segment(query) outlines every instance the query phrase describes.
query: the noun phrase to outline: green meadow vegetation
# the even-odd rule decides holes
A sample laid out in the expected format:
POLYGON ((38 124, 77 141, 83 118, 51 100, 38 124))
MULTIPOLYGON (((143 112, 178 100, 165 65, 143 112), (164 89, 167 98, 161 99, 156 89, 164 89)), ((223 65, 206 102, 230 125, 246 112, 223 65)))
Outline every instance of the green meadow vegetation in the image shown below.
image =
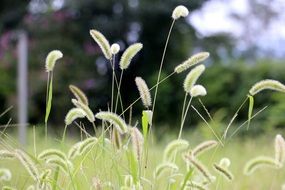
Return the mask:
POLYGON ((73 106, 62 120, 66 124, 60 136, 53 135, 49 129, 49 117, 53 110, 53 88, 57 84, 53 82, 56 70, 56 65, 64 55, 60 50, 53 50, 46 56, 45 69, 48 76, 46 96, 46 107, 43 127, 39 126, 34 126, 29 133, 29 141, 26 147, 21 146, 9 132, 9 122, 0 132, 0 185, 3 190, 16 189, 38 190, 87 189, 153 190, 162 189, 172 190, 211 189, 285 189, 284 169, 285 155, 285 142, 281 131, 273 130, 265 135, 235 138, 239 132, 247 133, 254 129, 251 124, 256 117, 266 109, 267 105, 256 111, 254 107, 254 101, 257 96, 262 96, 263 91, 269 90, 273 93, 285 93, 285 86, 277 80, 271 79, 266 79, 259 81, 253 81, 251 86, 229 121, 216 121, 207 109, 207 105, 203 103, 203 96, 211 96, 211 91, 207 91, 204 84, 200 84, 199 77, 207 74, 207 69, 203 62, 210 56, 210 52, 201 52, 193 55, 177 66, 166 76, 162 75, 165 57, 172 29, 181 17, 186 17, 189 13, 187 8, 181 5, 175 8, 172 13, 172 23, 165 44, 156 81, 153 87, 146 83, 143 77, 137 76, 135 80, 139 97, 127 107, 123 106, 122 93, 128 93, 121 90, 124 73, 132 62, 133 58, 143 50, 143 43, 135 43, 126 48, 118 63, 114 60, 120 50, 119 44, 111 44, 101 32, 95 29, 90 29, 90 36, 100 48, 104 56, 110 63, 112 70, 111 90, 110 94, 111 100, 107 110, 101 110, 95 113, 90 107, 89 99, 81 89, 74 85, 68 86, 74 97, 70 101, 73 106), (181 87, 181 91, 185 91, 184 101, 181 106, 181 113, 172 113, 173 117, 179 117, 178 130, 160 131, 153 122, 156 115, 156 108, 162 106, 155 101, 160 98, 159 88, 162 83, 167 83, 168 78, 187 73, 181 87), (186 119, 193 114, 197 115, 201 120, 203 124, 194 130, 184 130, 186 119), (132 117, 133 106, 137 103, 142 103, 145 109, 141 110, 141 118, 136 120, 132 117), (247 120, 240 124, 235 123, 237 116, 246 109, 247 120), (81 131, 77 138, 68 136, 70 128, 76 128, 81 131), (114 70, 117 63, 122 72, 117 76, 114 70), (199 102, 204 110, 198 110, 192 102, 199 102), (86 120, 87 124, 78 122, 78 118, 86 120), (92 130, 87 130, 91 126, 92 130))

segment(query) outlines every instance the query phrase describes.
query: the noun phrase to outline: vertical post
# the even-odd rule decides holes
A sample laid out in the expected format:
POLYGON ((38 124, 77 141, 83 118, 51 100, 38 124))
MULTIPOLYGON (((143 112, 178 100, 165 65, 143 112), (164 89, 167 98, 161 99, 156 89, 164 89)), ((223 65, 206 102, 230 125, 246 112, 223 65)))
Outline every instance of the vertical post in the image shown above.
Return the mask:
POLYGON ((28 52, 27 35, 24 31, 20 31, 18 34, 18 45, 17 49, 18 53, 18 80, 17 84, 18 92, 18 117, 19 131, 18 129, 19 137, 19 141, 22 145, 26 144, 26 140, 27 116, 28 95, 27 72, 28 72, 27 65, 28 56, 27 54, 28 52))

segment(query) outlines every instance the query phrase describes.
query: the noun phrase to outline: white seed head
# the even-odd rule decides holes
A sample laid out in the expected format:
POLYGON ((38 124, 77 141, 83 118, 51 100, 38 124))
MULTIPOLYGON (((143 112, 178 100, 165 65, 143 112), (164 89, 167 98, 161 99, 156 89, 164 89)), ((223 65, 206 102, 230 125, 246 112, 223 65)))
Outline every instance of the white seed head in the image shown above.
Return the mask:
POLYGON ((190 93, 190 95, 193 97, 201 96, 205 96, 207 93, 206 89, 201 85, 195 85, 191 88, 190 93))
POLYGON ((283 135, 277 134, 275 138, 275 158, 276 162, 277 162, 282 165, 284 164, 285 158, 285 142, 283 137, 281 136, 283 135))
POLYGON ((0 181, 10 181, 12 177, 12 174, 10 170, 4 168, 0 168, 0 181))
POLYGON ((61 51, 57 50, 54 50, 52 51, 47 55, 46 60, 45 66, 46 70, 46 72, 50 72, 53 71, 55 64, 57 60, 63 57, 63 55, 61 51))
POLYGON ((146 80, 144 80, 140 77, 136 77, 135 80, 136 85, 139 91, 141 99, 143 103, 143 104, 146 108, 150 107, 152 103, 151 98, 150 92, 148 87, 145 81, 146 80))
POLYGON ((94 29, 90 30, 90 32, 91 36, 97 44, 98 44, 106 59, 110 60, 112 56, 111 54, 111 50, 110 45, 108 41, 102 33, 94 29))
POLYGON ((228 168, 229 167, 231 163, 230 159, 229 159, 225 157, 226 158, 222 158, 219 163, 219 166, 226 168, 228 168))
POLYGON ((268 79, 260 81, 253 85, 249 91, 250 95, 254 96, 256 94, 264 90, 270 90, 279 91, 284 93, 285 91, 285 85, 276 80, 268 79))
POLYGON ((195 54, 188 59, 182 63, 175 67, 174 71, 177 73, 180 73, 197 64, 205 60, 209 57, 210 54, 207 52, 201 52, 196 54, 195 54))
POLYGON ((184 17, 188 16, 189 12, 187 8, 184 6, 180 5, 178 6, 173 10, 172 14, 172 18, 175 20, 181 17, 184 17))
POLYGON ((86 114, 81 108, 72 108, 66 115, 65 119, 65 123, 66 125, 70 125, 72 122, 78 118, 83 118, 87 115, 86 114))
POLYGON ((116 54, 120 51, 120 47, 119 44, 115 43, 111 45, 111 52, 114 56, 116 54))
POLYGON ((204 65, 201 65, 197 66, 190 71, 186 77, 184 81, 183 87, 184 85, 184 90, 188 93, 190 93, 191 88, 193 87, 200 76, 205 70, 205 66, 204 65))

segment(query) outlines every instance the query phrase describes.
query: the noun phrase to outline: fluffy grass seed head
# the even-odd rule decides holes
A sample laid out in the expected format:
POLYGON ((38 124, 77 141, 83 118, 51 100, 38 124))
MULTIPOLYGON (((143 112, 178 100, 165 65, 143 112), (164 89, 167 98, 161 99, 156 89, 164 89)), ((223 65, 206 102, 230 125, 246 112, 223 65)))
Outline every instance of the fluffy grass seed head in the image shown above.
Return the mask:
POLYGON ((90 137, 88 138, 87 138, 81 142, 78 148, 78 154, 81 155, 85 154, 88 151, 98 142, 98 139, 95 137, 90 137))
POLYGON ((75 143, 69 150, 67 156, 68 154, 68 159, 73 159, 77 156, 79 155, 79 150, 78 152, 79 147, 82 142, 82 141, 75 143))
POLYGON ((226 168, 223 167, 215 163, 214 162, 213 166, 215 170, 225 178, 230 181, 232 181, 234 178, 233 174, 226 168))
POLYGON ((122 144, 122 140, 121 135, 115 127, 112 131, 112 136, 111 140, 114 147, 119 150, 120 148, 121 150, 122 144))
POLYGON ((94 29, 90 30, 90 32, 91 36, 99 46, 104 55, 106 59, 110 60, 112 58, 111 49, 110 45, 108 41, 102 33, 94 29))
POLYGON ((244 170, 244 174, 246 175, 250 175, 258 169, 260 168, 269 167, 277 169, 280 168, 280 164, 276 162, 276 160, 270 157, 262 156, 258 156, 260 157, 257 157, 248 161, 245 166, 244 170))
POLYGON ((18 158, 21 163, 25 168, 32 178, 36 181, 38 181, 39 177, 39 173, 35 163, 31 159, 25 152, 19 149, 16 149, 15 152, 16 157, 18 158))
POLYGON ((115 43, 111 45, 111 51, 112 55, 116 55, 120 50, 120 48, 119 44, 115 43))
POLYGON ((138 128, 134 127, 133 126, 130 130, 131 135, 131 139, 133 147, 133 150, 136 156, 138 161, 141 161, 143 156, 142 153, 143 155, 143 149, 144 139, 143 135, 139 130, 138 128))
POLYGON ((283 137, 281 136, 283 135, 277 134, 275 138, 275 158, 276 162, 277 162, 281 165, 283 165, 285 160, 285 142, 283 137))
POLYGON ((199 190, 208 190, 208 188, 202 183, 197 182, 190 180, 192 181, 187 181, 185 188, 186 187, 185 189, 188 190, 196 189, 199 190), (187 189, 188 186, 189 189, 187 189))
POLYGON ((46 162, 48 164, 49 164, 59 167, 65 174, 69 174, 69 171, 70 173, 73 169, 73 165, 70 161, 64 160, 60 158, 49 158, 51 159, 47 159, 46 162))
POLYGON ((11 159, 15 158, 15 154, 13 152, 6 150, 0 150, 0 159, 11 159))
POLYGON ((213 177, 205 165, 202 164, 199 160, 195 159, 192 155, 188 154, 187 153, 184 157, 185 161, 188 162, 188 163, 193 165, 202 175, 208 182, 212 182, 214 178, 213 177))
POLYGON ((190 95, 193 97, 201 96, 205 96, 207 93, 206 88, 205 90, 204 86, 200 85, 195 85, 191 88, 190 93, 190 95))
POLYGON ((176 20, 181 17, 185 17, 188 16, 189 12, 187 8, 185 6, 181 5, 177 6, 173 11, 172 13, 172 17, 175 21, 176 20))
POLYGON ((224 157, 224 158, 221 159, 219 163, 219 167, 220 166, 224 168, 228 168, 231 164, 231 162, 229 158, 224 157))
POLYGON ((96 118, 107 121, 112 124, 113 124, 116 129, 117 129, 120 134, 124 134, 124 133, 128 132, 128 126, 124 120, 118 115, 114 113, 106 111, 102 111, 98 113, 95 116, 96 118))
POLYGON ((196 146, 191 152, 192 156, 196 157, 202 154, 208 150, 212 149, 214 147, 218 144, 218 142, 214 140, 208 140, 210 141, 205 141, 196 146))
POLYGON ((0 169, 0 181, 10 181, 12 177, 12 174, 10 170, 9 169, 1 168, 0 169))
POLYGON ((149 108, 150 107, 152 103, 150 91, 145 81, 145 80, 140 77, 136 77, 135 80, 136 85, 138 89, 140 96, 144 106, 147 108, 149 108))
POLYGON ((205 66, 204 65, 201 65, 197 66, 190 71, 186 77, 184 81, 184 90, 188 93, 190 93, 192 87, 193 87, 200 76, 205 70, 205 66))
POLYGON ((264 79, 266 80, 262 80, 253 85, 249 91, 250 95, 254 96, 256 94, 264 90, 270 90, 279 91, 284 93, 285 91, 285 85, 280 82, 276 80, 268 79, 264 79))
POLYGON ((46 169, 48 170, 44 170, 40 176, 39 182, 38 184, 38 188, 36 189, 51 189, 50 186, 49 182, 48 181, 52 172, 51 171, 50 169, 46 169))
POLYGON ((81 108, 74 108, 70 109, 68 113, 66 115, 65 119, 65 123, 66 125, 70 125, 73 121, 79 118, 83 118, 87 115, 86 114, 81 108))
POLYGON ((52 157, 56 158, 60 158, 64 160, 68 159, 67 158, 64 152, 61 151, 56 149, 47 149, 43 151, 38 155, 38 159, 41 160, 45 160, 52 157))
POLYGON ((89 104, 89 102, 87 97, 83 91, 74 85, 69 85, 69 88, 70 90, 76 98, 77 100, 88 106, 89 104))
POLYGON ((131 45, 124 51, 124 52, 120 60, 120 63, 119 63, 121 70, 127 69, 129 66, 131 62, 131 61, 136 54, 143 48, 143 45, 140 43, 136 43, 131 45))
POLYGON ((86 116, 86 117, 91 123, 95 121, 95 117, 92 111, 89 107, 89 106, 86 105, 79 101, 75 99, 72 99, 72 103, 78 108, 80 108, 85 112, 86 116))
POLYGON ((45 66, 46 70, 46 72, 50 72, 53 71, 55 64, 57 60, 63 57, 63 55, 61 51, 57 50, 54 50, 52 51, 47 55, 46 60, 45 66))
POLYGON ((174 140, 169 143, 166 147, 164 151, 163 156, 164 161, 171 161, 173 158, 175 154, 179 152, 187 149, 189 145, 189 142, 186 140, 180 139, 176 139, 178 140, 174 140))
POLYGON ((162 176, 168 171, 172 171, 171 172, 175 171, 175 172, 179 170, 178 166, 176 164, 169 162, 164 162, 160 164, 155 168, 155 170, 153 174, 154 178, 158 178, 162 176))
POLYGON ((197 64, 205 60, 209 57, 210 54, 207 52, 202 52, 198 53, 192 56, 188 59, 182 63, 175 67, 174 71, 177 73, 180 73, 197 64))

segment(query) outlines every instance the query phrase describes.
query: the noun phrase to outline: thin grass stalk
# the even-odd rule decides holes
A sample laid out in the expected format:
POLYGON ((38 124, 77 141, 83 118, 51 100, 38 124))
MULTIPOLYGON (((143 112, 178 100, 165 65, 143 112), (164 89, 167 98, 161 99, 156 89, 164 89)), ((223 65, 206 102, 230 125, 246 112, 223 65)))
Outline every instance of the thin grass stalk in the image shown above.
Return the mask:
POLYGON ((183 119, 186 106, 187 99, 188 95, 188 93, 185 93, 183 104, 181 116, 181 121, 180 121, 182 124, 183 119))
POLYGON ((114 54, 112 59, 110 59, 110 60, 112 71, 112 88, 111 95, 112 93, 111 98, 111 112, 113 112, 113 108, 114 98, 114 82, 115 74, 114 70, 115 60, 115 56, 114 54))
POLYGON ((213 123, 214 121, 210 113, 206 107, 203 103, 201 99, 199 98, 198 97, 199 103, 200 103, 207 114, 209 118, 213 123))
MULTIPOLYGON (((118 98, 119 100, 119 96, 121 96, 120 89, 121 89, 121 85, 123 76, 124 70, 121 70, 119 81, 118 86, 118 90, 116 98, 115 110, 115 114, 117 112, 118 100, 119 102, 118 98)), ((124 114, 122 114, 123 119, 124 118, 124 114)))
POLYGON ((163 65, 166 52, 170 37, 173 27, 175 23, 175 19, 173 19, 173 20, 170 27, 167 37, 163 52, 161 61, 158 75, 156 85, 154 97, 152 110, 153 114, 154 112, 156 101, 157 94, 158 90, 158 86, 160 81, 161 73, 163 65))
POLYGON ((179 140, 181 137, 183 128, 186 118, 188 112, 190 107, 191 103, 193 97, 191 96, 186 109, 184 114, 183 119, 181 122, 180 129, 178 137, 179 140))

